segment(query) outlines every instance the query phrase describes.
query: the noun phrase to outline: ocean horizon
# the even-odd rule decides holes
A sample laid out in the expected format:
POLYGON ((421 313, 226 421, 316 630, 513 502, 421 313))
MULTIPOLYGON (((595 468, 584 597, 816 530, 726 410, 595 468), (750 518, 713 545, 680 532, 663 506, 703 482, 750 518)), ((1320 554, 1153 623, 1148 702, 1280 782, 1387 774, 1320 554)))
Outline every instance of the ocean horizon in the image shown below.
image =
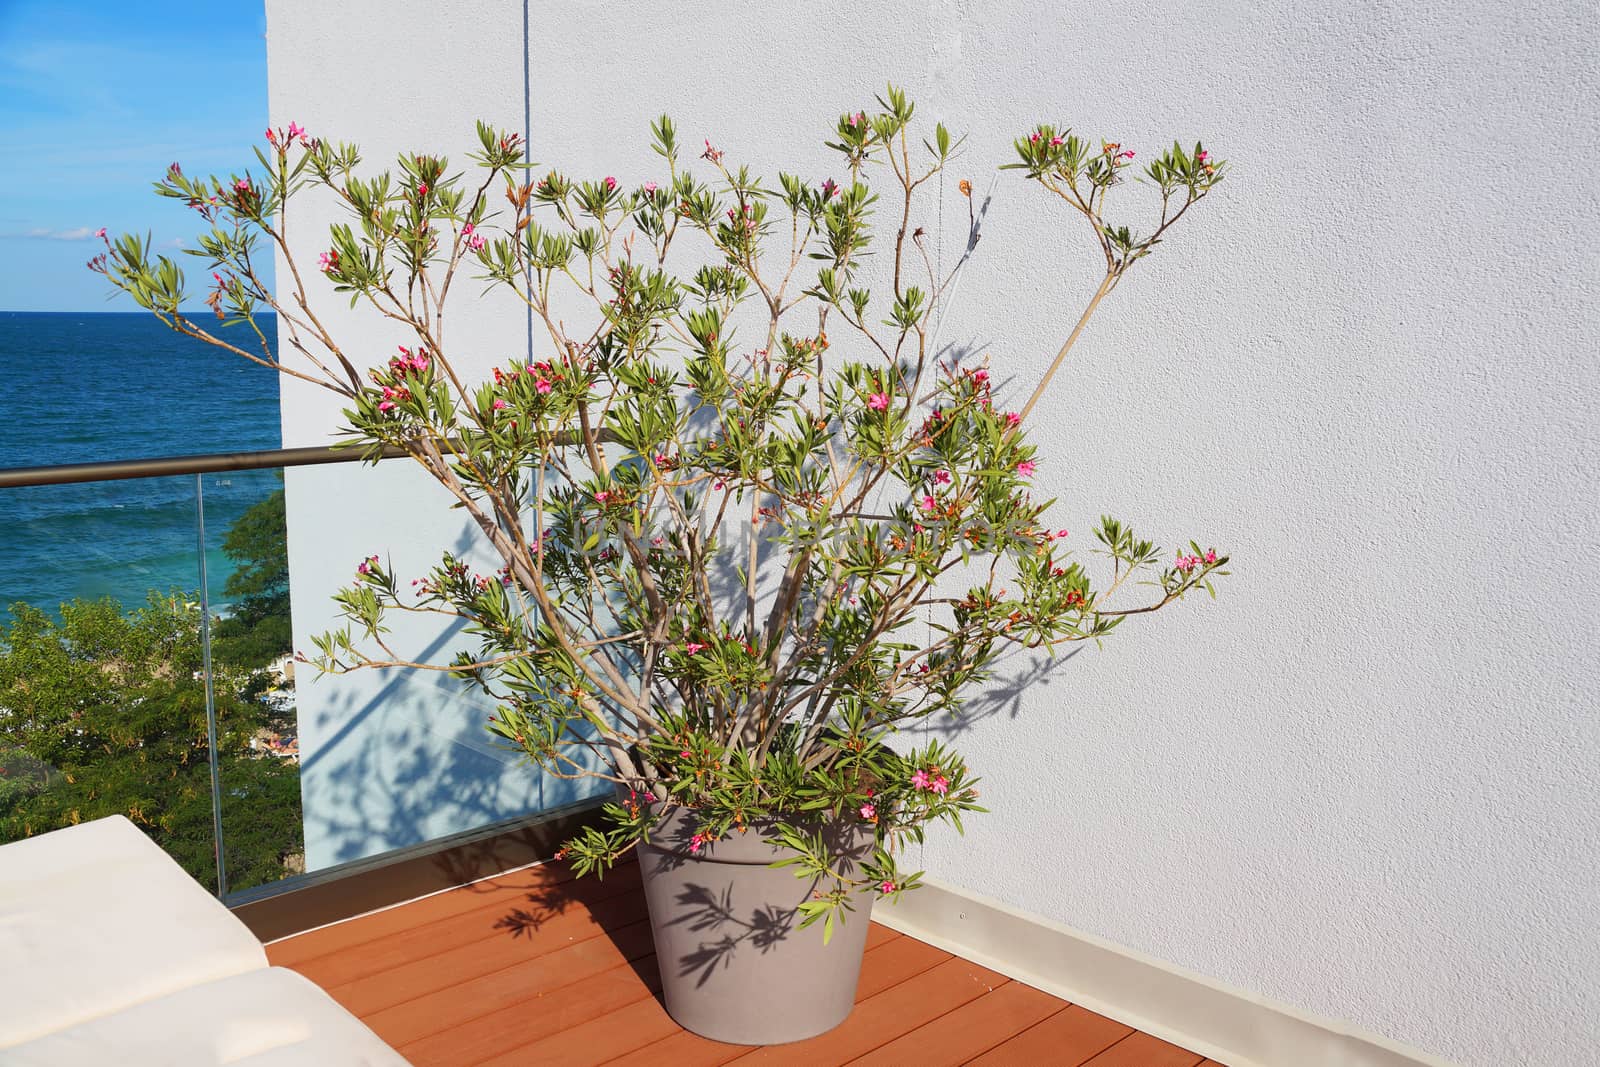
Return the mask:
MULTIPOLYGON (((0 467, 13 468, 279 448, 281 444, 278 375, 271 370, 172 331, 147 312, 0 312, 0 369, 13 387, 0 396, 0 424, 6 428, 0 467)), ((12 604, 21 600, 56 615, 62 602, 113 596, 129 608, 143 605, 148 591, 195 593, 200 587, 195 475, 0 489, 0 526, 5 543, 0 555, 0 625, 9 624, 12 604)), ((275 470, 202 475, 205 506, 207 583, 214 606, 226 602, 222 591, 232 567, 220 546, 233 521, 281 485, 275 470)), ((259 316, 269 340, 275 338, 275 318, 259 316)), ((254 342, 254 335, 243 325, 229 328, 254 342)))

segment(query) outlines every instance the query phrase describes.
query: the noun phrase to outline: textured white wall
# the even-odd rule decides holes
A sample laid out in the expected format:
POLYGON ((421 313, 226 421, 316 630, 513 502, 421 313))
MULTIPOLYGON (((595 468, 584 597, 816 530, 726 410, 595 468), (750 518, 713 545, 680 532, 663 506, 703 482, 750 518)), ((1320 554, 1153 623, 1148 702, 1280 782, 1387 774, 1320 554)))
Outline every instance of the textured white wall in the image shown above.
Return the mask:
MULTIPOLYGON (((1600 674, 1591 650, 1600 603, 1588 578, 1600 546, 1600 378, 1595 164, 1600 163, 1600 25, 1590 4, 1216 5, 843 0, 738 11, 671 0, 648 5, 531 4, 533 156, 579 175, 659 176, 646 142, 649 118, 671 111, 688 145, 709 136, 734 159, 824 177, 838 168, 818 143, 832 120, 892 78, 972 141, 956 172, 984 185, 1015 134, 1046 118, 1150 152, 1165 139, 1203 137, 1236 173, 1105 305, 1031 428, 1047 459, 1038 481, 1079 543, 1102 510, 1123 516, 1168 545, 1191 535, 1234 553, 1237 569, 1219 602, 1184 604, 992 697, 962 735, 995 814, 926 846, 930 873, 1239 987, 1469 1064, 1591 1064, 1600 1045, 1600 809, 1593 778, 1600 752, 1600 674)), ((341 5, 271 0, 273 110, 378 145, 451 142, 479 115, 514 123, 520 114, 522 3, 341 5)), ((1013 176, 1002 180, 982 253, 944 336, 988 350, 1022 397, 1095 281, 1094 250, 1073 221, 1013 176)), ((285 440, 317 437, 332 424, 286 391, 285 440)))
MULTIPOLYGON (((594 789, 542 777, 493 744, 484 728, 487 706, 447 676, 368 672, 322 678, 305 669, 298 683, 307 860, 313 870, 574 800, 594 789)), ((467 151, 476 148, 473 118, 521 130, 524 114, 522 9, 490 0, 406 11, 376 4, 268 3, 270 111, 275 126, 297 120, 315 136, 356 141, 373 169, 389 166, 402 150, 447 154, 465 167, 467 151)), ((403 585, 437 561, 442 547, 492 568, 473 529, 445 507, 447 497, 414 464, 394 460, 374 468, 354 465, 290 470, 286 482, 295 647, 311 652, 310 636, 337 625, 330 593, 350 581, 358 561, 375 552, 392 561, 403 585)), ((475 377, 527 352, 526 314, 513 297, 485 300, 447 324, 445 342, 456 361, 475 377)), ((309 280, 315 310, 346 343, 346 355, 360 368, 382 364, 408 336, 373 316, 355 311, 318 276, 309 280)), ((285 378, 282 394, 282 430, 285 447, 331 442, 342 423, 336 395, 285 378)), ((337 213, 313 196, 289 228, 302 264, 313 262, 337 213)), ((398 626, 393 645, 402 653, 432 662, 449 661, 453 640, 432 626, 398 626)))

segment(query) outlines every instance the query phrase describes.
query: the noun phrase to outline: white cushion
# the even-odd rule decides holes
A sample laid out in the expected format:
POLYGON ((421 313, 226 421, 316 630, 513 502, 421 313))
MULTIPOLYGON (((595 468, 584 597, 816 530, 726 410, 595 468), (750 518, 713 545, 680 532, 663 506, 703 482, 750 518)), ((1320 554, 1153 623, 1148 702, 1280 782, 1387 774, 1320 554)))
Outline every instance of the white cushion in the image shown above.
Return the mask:
POLYGON ((0 1049, 201 983, 266 968, 266 955, 257 937, 126 818, 117 815, 0 846, 0 1049))
POLYGON ((273 967, 197 986, 102 1017, 0 1052, 2 1067, 175 1067, 405 1067, 407 1062, 312 982, 289 970, 273 967))

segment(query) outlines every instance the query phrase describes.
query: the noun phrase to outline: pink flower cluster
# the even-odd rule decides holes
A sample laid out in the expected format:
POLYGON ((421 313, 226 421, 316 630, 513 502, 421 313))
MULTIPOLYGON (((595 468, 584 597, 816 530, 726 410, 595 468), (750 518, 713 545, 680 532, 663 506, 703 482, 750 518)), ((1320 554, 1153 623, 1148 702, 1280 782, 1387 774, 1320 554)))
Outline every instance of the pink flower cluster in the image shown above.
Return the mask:
POLYGON ((265 132, 265 137, 268 142, 281 149, 286 149, 292 144, 297 142, 304 147, 314 147, 316 142, 308 137, 305 129, 292 120, 286 130, 275 130, 269 127, 265 132))
POLYGON ((927 791, 940 795, 947 794, 950 782, 945 776, 939 773, 938 768, 933 768, 933 773, 920 769, 913 773, 910 782, 914 789, 927 791))
POLYGON ((330 250, 319 255, 319 268, 324 273, 329 273, 338 269, 339 265, 339 254, 337 250, 330 250))
POLYGON ((487 242, 486 238, 478 232, 472 223, 465 223, 462 228, 461 234, 466 240, 468 248, 475 252, 482 250, 487 242))
POLYGON ((700 833, 696 833, 691 837, 690 850, 692 854, 699 854, 705 846, 712 841, 709 837, 700 833))
POLYGON ((1018 463, 1016 469, 1019 475, 1026 478, 1032 477, 1036 470, 1036 463, 1031 460, 1026 460, 1018 463))
POLYGON ((886 410, 889 405, 889 396, 885 393, 879 392, 871 394, 868 401, 868 407, 873 410, 878 411, 886 410))
POLYGON ((377 567, 379 556, 375 554, 368 557, 359 564, 357 568, 357 574, 364 576, 374 573, 377 567))
POLYGON ((409 370, 422 374, 428 370, 431 362, 426 348, 419 348, 414 352, 410 349, 399 345, 397 356, 391 358, 389 366, 392 373, 396 375, 402 375, 409 370))
POLYGON ((1216 550, 1207 550, 1202 561, 1202 556, 1194 555, 1179 555, 1174 564, 1175 568, 1186 573, 1192 570, 1203 562, 1207 564, 1215 563, 1217 559, 1216 550))
POLYGON ((1122 150, 1119 142, 1103 142, 1103 151, 1105 155, 1111 158, 1115 165, 1132 159, 1135 155, 1134 150, 1122 150))
POLYGON ((687 642, 684 647, 684 651, 689 655, 694 655, 706 649, 708 645, 697 642, 687 642))

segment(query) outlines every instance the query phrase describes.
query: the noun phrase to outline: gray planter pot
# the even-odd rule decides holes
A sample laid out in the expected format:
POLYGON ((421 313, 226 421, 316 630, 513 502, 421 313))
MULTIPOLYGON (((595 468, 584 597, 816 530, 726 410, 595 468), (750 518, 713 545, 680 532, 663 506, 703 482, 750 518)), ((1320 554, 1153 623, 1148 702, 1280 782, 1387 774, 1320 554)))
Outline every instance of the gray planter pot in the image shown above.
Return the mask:
MULTIPOLYGON (((875 892, 863 889, 842 925, 836 922, 831 940, 824 946, 822 921, 800 930, 798 905, 809 897, 816 883, 795 877, 793 867, 773 868, 768 864, 791 853, 762 839, 758 827, 707 846, 696 856, 689 843, 698 826, 692 811, 675 807, 637 849, 668 1013, 683 1027, 708 1038, 729 1043, 760 1045, 793 1042, 825 1032, 845 1021, 853 1006, 875 892)), ((871 856, 871 829, 853 824, 833 830, 857 859, 871 856)))

